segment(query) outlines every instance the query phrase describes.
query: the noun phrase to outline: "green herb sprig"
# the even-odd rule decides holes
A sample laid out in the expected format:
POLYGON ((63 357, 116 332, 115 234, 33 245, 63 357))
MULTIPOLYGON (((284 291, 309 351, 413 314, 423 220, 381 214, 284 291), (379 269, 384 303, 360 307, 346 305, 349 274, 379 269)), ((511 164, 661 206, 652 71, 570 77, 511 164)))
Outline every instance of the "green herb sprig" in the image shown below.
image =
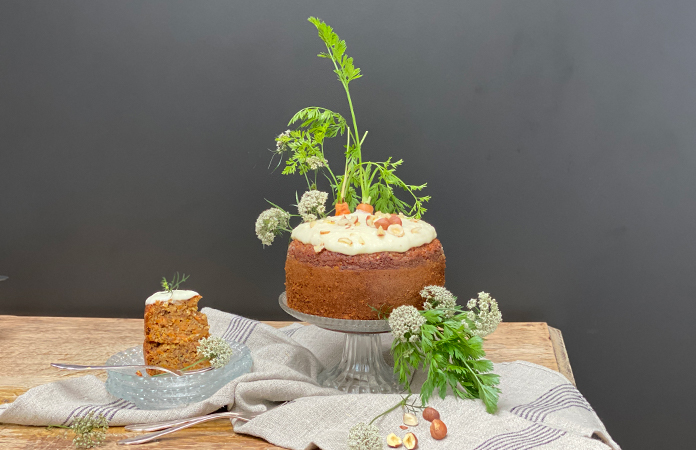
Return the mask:
POLYGON ((161 285, 164 291, 167 292, 173 293, 173 291, 178 289, 180 284, 186 281, 190 277, 182 273, 181 279, 180 277, 178 271, 171 281, 168 282, 165 277, 162 278, 161 285))
POLYGON ((276 137, 276 154, 288 156, 282 173, 287 175, 298 173, 306 178, 309 191, 317 189, 319 173, 329 182, 335 203, 347 202, 352 211, 359 203, 372 204, 377 210, 387 213, 400 213, 420 219, 426 211, 425 204, 431 197, 416 194, 425 188, 427 184, 415 185, 407 184, 394 173, 404 160, 377 162, 363 160, 363 144, 368 131, 360 134, 349 86, 350 82, 362 77, 361 70, 355 66, 353 59, 346 54, 347 44, 333 31, 332 27, 316 17, 309 17, 309 21, 317 28, 318 35, 325 45, 327 51, 318 53, 319 57, 331 60, 338 79, 345 91, 351 116, 351 124, 340 114, 325 108, 313 106, 302 109, 291 118, 288 125, 299 124, 296 130, 288 130, 276 137), (324 147, 325 139, 346 135, 344 173, 338 175, 331 169, 326 158, 324 147), (409 201, 403 201, 396 196, 395 187, 411 196, 409 201))
MULTIPOLYGON (((426 302, 428 309, 420 311, 411 306, 401 306, 391 313, 388 320, 395 338, 392 344, 391 350, 395 363, 394 370, 402 384, 410 391, 410 381, 416 370, 421 369, 427 372, 427 377, 421 388, 420 397, 424 405, 436 393, 444 399, 449 388, 455 396, 462 399, 481 399, 489 413, 495 413, 500 392, 498 375, 492 373, 494 364, 485 358, 482 334, 478 327, 486 328, 485 332, 492 332, 503 317, 499 315, 497 302, 489 296, 486 297, 487 308, 480 312, 471 310, 474 305, 467 311, 458 305, 443 307, 442 303, 456 302, 456 298, 442 287, 436 287, 439 291, 435 298, 429 298, 426 302), (485 324, 478 319, 487 314, 490 316, 485 324), (495 308, 496 314, 487 313, 491 308, 495 308)), ((430 294, 427 287, 421 293, 424 297, 430 294)))
POLYGON ((403 411, 414 414, 419 410, 423 410, 425 406, 416 404, 416 400, 411 400, 412 394, 406 396, 402 396, 402 399, 396 404, 372 419, 369 423, 361 422, 357 423, 350 428, 348 435, 347 445, 349 450, 381 450, 383 447, 381 434, 378 427, 372 424, 378 419, 388 414, 401 407, 403 411))
POLYGON ((58 425, 52 425, 46 428, 62 428, 70 430, 74 433, 73 445, 77 448, 91 448, 99 446, 104 443, 109 425, 108 421, 103 414, 96 414, 92 411, 84 415, 75 417, 70 426, 58 425))

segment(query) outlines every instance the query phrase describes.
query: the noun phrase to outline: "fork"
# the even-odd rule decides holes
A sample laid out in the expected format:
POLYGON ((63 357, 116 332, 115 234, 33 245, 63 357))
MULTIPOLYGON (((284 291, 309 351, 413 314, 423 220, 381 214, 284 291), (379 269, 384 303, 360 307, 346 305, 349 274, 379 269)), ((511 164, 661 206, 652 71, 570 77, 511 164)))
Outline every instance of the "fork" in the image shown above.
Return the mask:
POLYGON ((120 445, 134 445, 149 442, 163 436, 192 426, 203 422, 225 418, 230 418, 231 421, 238 420, 249 421, 261 413, 250 413, 222 412, 198 417, 148 424, 142 424, 130 425, 125 427, 125 431, 156 431, 156 432, 148 434, 125 439, 117 442, 120 445))
POLYGON ((154 369, 166 372, 176 376, 181 376, 205 372, 213 369, 212 366, 196 370, 183 372, 175 369, 169 369, 157 366, 149 365, 103 365, 99 366, 95 365, 79 365, 60 363, 51 363, 51 366, 59 369, 72 370, 99 370, 122 369, 154 369))

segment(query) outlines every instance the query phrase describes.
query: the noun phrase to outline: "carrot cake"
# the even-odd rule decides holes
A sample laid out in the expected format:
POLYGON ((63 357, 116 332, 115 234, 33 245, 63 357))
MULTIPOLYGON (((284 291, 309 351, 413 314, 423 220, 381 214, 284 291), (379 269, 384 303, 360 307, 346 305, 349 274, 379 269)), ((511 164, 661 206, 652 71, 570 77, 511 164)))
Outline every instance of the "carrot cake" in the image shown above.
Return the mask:
POLYGON ((380 311, 387 313, 400 305, 411 305, 422 310, 423 300, 419 293, 425 286, 432 285, 444 286, 445 280, 445 255, 434 228, 423 220, 410 219, 403 216, 378 213, 371 215, 358 210, 354 213, 301 224, 293 230, 286 260, 286 293, 288 306, 301 312, 326 317, 346 319, 378 319, 380 311))
MULTIPOLYGON (((143 352, 146 364, 156 365, 170 369, 181 369, 194 363, 200 358, 197 353, 198 341, 203 338, 209 337, 209 327, 206 316, 198 310, 198 301, 202 298, 197 292, 188 290, 174 290, 155 293, 146 300, 144 325, 145 337, 143 352)), ((210 364, 206 362, 197 365, 194 369, 206 367, 210 364)), ((148 369, 149 375, 154 375, 160 371, 148 369)))

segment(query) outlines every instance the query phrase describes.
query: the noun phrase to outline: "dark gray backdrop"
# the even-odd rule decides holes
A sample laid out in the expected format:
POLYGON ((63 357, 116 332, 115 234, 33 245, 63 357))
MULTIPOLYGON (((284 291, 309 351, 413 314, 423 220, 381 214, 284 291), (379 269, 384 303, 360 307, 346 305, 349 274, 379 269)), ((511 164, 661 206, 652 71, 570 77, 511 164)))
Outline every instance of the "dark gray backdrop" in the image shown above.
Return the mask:
POLYGON ((499 300, 506 321, 546 321, 563 331, 578 385, 625 449, 694 448, 694 339, 696 146, 696 3, 684 1, 641 2, 626 0, 416 2, 412 1, 288 2, 180 1, 0 1, 0 273, 11 277, 0 285, 0 314, 133 317, 141 316, 144 299, 158 288, 160 278, 177 270, 192 274, 186 286, 203 293, 202 304, 260 319, 287 319, 276 304, 283 287, 284 239, 264 250, 254 234, 254 221, 268 199, 289 206, 303 181, 267 171, 274 136, 284 130, 291 115, 304 106, 319 105, 347 113, 344 95, 327 62, 314 56, 323 48, 307 16, 318 15, 336 28, 365 76, 351 85, 360 129, 370 131, 364 149, 369 158, 404 157, 401 176, 414 183, 427 181, 432 199, 426 219, 436 226, 448 256, 447 286, 464 300, 484 289, 499 300))

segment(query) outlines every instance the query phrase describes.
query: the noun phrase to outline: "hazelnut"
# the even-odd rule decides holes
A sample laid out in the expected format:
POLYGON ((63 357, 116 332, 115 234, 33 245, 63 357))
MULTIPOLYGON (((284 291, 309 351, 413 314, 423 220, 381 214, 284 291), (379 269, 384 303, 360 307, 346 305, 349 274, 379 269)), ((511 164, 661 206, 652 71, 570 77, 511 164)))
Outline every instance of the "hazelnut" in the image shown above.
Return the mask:
POLYGON ((374 215, 368 215, 366 219, 366 225, 370 227, 375 227, 374 224, 375 219, 376 219, 374 215))
POLYGON ((320 243, 322 244, 316 245, 315 244, 314 249, 315 253, 320 253, 324 248, 324 243, 320 243))
POLYGON ((315 221, 311 221, 309 225, 310 229, 313 228, 315 227, 313 226, 315 226, 317 222, 315 221))
POLYGON ((434 439, 439 440, 443 439, 447 434, 447 428, 445 424, 439 419, 434 419, 431 424, 430 431, 431 435, 434 439))
POLYGON ((336 223, 337 226, 344 226, 348 225, 352 223, 349 219, 344 216, 343 217, 339 219, 336 223))
POLYGON ((382 218, 375 221, 374 222, 374 226, 377 227, 381 227, 386 230, 391 224, 390 224, 389 220, 385 218, 382 218))
POLYGON ((325 235, 330 233, 330 230, 321 230, 320 233, 321 235, 325 235))
POLYGON ((363 238, 357 233, 350 233, 350 236, 355 240, 361 245, 365 245, 365 242, 363 238))
POLYGON ((386 438, 387 444, 389 447, 396 448, 401 446, 402 445, 402 441, 398 436, 393 433, 390 433, 386 438))
POLYGON ((349 246, 352 246, 353 244, 351 240, 352 239, 346 238, 340 238, 339 237, 338 242, 345 244, 349 246))
POLYGON ((395 236, 400 237, 404 236, 405 232, 402 226, 397 224, 392 224, 388 227, 387 231, 391 234, 395 236))
POLYGON ((384 229, 380 226, 379 227, 377 230, 376 235, 379 237, 384 237, 386 233, 385 233, 384 229))
POLYGON ((393 215, 389 216, 388 220, 390 224, 395 224, 402 225, 402 221, 400 217, 397 215, 391 214, 393 215))
POLYGON ((431 422, 436 419, 440 419, 440 415, 438 411, 432 407, 428 407, 423 410, 423 411, 422 415, 425 420, 431 422))
POLYGON ((418 234, 422 228, 423 227, 415 227, 411 229, 411 233, 414 234, 418 234))
POLYGON ((399 428, 403 430, 409 429, 408 428, 408 427, 404 425, 400 425, 399 428))
POLYGON ((416 426, 418 425, 418 421, 417 417, 413 414, 409 413, 405 413, 403 416, 403 422, 405 425, 412 426, 416 426))
POLYGON ((404 447, 409 450, 412 450, 416 448, 418 444, 418 440, 417 438, 413 433, 409 432, 404 436, 403 441, 404 447))

